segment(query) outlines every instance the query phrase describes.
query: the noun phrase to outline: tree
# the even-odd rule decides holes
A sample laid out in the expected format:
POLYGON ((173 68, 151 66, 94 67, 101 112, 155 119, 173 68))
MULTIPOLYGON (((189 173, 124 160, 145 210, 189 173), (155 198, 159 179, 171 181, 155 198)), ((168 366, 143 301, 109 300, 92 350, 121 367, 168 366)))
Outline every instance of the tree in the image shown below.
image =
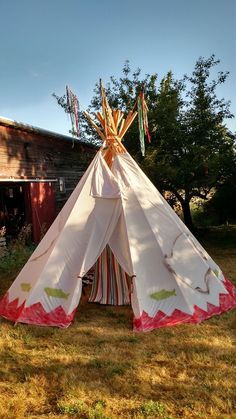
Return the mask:
POLYGON ((183 187, 178 175, 180 162, 182 157, 181 146, 184 140, 182 122, 182 110, 183 106, 182 93, 184 86, 183 82, 174 80, 172 72, 168 72, 167 76, 161 80, 155 112, 155 132, 156 130, 155 140, 148 149, 145 158, 141 163, 144 169, 155 185, 162 191, 168 190, 176 196, 179 195, 178 190, 183 187))
MULTIPOLYGON (((181 80, 175 80, 171 71, 161 81, 158 90, 157 85, 157 74, 148 74, 142 77, 140 68, 132 72, 128 61, 126 61, 120 78, 111 77, 106 89, 109 102, 111 106, 126 112, 134 107, 138 93, 143 89, 149 109, 149 119, 152 138, 152 144, 147 146, 146 155, 144 159, 139 151, 138 130, 138 124, 137 119, 125 136, 124 144, 161 192, 169 190, 173 199, 177 199, 181 204, 186 225, 191 229, 193 228, 190 206, 192 199, 198 197, 206 201, 211 190, 223 184, 230 175, 235 164, 233 157, 234 137, 224 125, 224 120, 233 116, 230 112, 229 103, 223 99, 218 99, 216 92, 218 87, 226 80, 228 73, 218 72, 215 79, 211 78, 212 69, 220 63, 213 55, 207 59, 200 57, 197 61, 193 72, 190 76, 186 76, 181 80)), ((100 108, 99 87, 96 83, 93 100, 89 108, 90 112, 100 108)), ((85 134, 89 140, 96 135, 85 121, 84 126, 85 134)), ((65 103, 56 97, 59 104, 65 108, 65 103)))
POLYGON ((198 197, 206 200, 211 190, 223 183, 232 165, 234 138, 224 125, 224 119, 233 117, 229 110, 229 103, 222 99, 218 99, 216 93, 216 87, 225 82, 228 73, 219 72, 216 79, 210 81, 210 70, 220 62, 212 56, 208 59, 198 58, 193 73, 190 77, 186 76, 181 84, 173 82, 170 73, 161 85, 158 103, 158 125, 160 132, 160 142, 158 146, 147 153, 146 163, 149 174, 160 187, 173 193, 182 206, 185 223, 191 230, 193 227, 190 206, 191 199, 198 197), (188 82, 190 89, 185 88, 188 82), (185 101, 181 100, 185 93, 185 101))
POLYGON ((219 184, 223 182, 228 170, 229 162, 232 161, 234 140, 233 137, 224 125, 224 119, 233 117, 229 109, 229 103, 222 99, 218 99, 216 92, 217 87, 226 81, 228 73, 218 72, 216 79, 210 80, 211 71, 220 61, 215 59, 214 55, 207 59, 200 57, 195 66, 193 74, 185 79, 192 85, 188 93, 189 101, 183 119, 183 124, 185 131, 186 144, 184 151, 184 161, 188 160, 189 162, 187 171, 183 170, 183 175, 184 179, 183 186, 184 193, 182 196, 183 203, 182 204, 186 223, 191 226, 192 225, 191 214, 189 207, 190 202, 193 197, 198 197, 206 200, 210 191, 219 184))
POLYGON ((213 196, 204 206, 204 210, 203 215, 208 216, 208 214, 216 219, 218 224, 223 224, 236 221, 236 202, 235 198, 236 194, 236 149, 230 159, 229 158, 228 164, 227 171, 225 170, 223 182, 219 183, 215 192, 213 196))

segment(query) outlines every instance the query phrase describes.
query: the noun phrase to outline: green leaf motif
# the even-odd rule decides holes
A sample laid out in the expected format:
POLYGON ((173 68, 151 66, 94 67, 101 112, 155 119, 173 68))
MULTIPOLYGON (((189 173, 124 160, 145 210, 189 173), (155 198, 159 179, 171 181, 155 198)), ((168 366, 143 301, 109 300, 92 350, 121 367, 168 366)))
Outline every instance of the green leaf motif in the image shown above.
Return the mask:
POLYGON ((20 286, 21 286, 21 290, 24 292, 29 292, 31 288, 31 284, 29 283, 21 283, 20 286))
POLYGON ((44 289, 44 290, 48 296, 57 298, 68 299, 69 295, 70 295, 69 293, 65 293, 62 289, 52 288, 47 288, 49 287, 45 288, 44 289))
POLYGON ((170 291, 168 290, 163 289, 150 295, 150 297, 158 301, 166 299, 173 296, 176 296, 176 291, 175 289, 170 291))

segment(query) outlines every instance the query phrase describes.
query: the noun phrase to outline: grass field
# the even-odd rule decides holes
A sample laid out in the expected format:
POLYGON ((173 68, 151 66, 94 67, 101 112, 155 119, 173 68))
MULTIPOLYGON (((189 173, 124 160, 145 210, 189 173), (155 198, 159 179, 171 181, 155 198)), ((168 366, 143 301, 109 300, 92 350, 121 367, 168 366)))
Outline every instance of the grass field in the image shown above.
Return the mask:
MULTIPOLYGON (((101 419, 110 418, 220 418, 235 418, 236 372, 234 344, 236 321, 235 312, 231 311, 221 316, 217 316, 199 325, 184 325, 161 329, 144 334, 133 333, 131 329, 131 309, 98 306, 89 304, 83 299, 72 326, 64 330, 24 325, 18 324, 15 328, 9 321, 1 320, 0 325, 0 418, 68 418, 72 417, 101 419)), ((236 230, 232 229, 227 231, 216 229, 201 240, 224 271, 236 282, 236 230)), ((1 293, 6 291, 15 275, 0 278, 1 293)))

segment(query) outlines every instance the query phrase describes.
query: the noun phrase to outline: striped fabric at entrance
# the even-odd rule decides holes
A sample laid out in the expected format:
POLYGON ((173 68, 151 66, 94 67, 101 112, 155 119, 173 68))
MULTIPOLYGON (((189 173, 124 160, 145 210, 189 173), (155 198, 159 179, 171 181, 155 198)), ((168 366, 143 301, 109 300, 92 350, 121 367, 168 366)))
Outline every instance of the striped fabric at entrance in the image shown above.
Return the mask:
POLYGON ((129 288, 130 278, 121 267, 115 258, 109 246, 106 247, 98 259, 95 266, 95 276, 89 300, 91 302, 99 302, 100 304, 121 305, 126 305, 130 303, 129 288))

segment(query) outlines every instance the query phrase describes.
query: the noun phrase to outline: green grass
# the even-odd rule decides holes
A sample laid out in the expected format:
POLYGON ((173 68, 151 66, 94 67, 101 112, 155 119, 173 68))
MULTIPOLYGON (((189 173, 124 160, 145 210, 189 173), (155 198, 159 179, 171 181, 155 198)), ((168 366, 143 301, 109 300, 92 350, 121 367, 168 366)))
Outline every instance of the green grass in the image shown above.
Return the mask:
MULTIPOLYGON (((235 396, 236 392, 235 377, 235 354, 234 350, 236 319, 233 311, 215 317, 198 325, 189 324, 155 330, 149 333, 134 333, 131 328, 131 309, 127 307, 108 307, 88 304, 83 297, 73 323, 67 330, 18 324, 15 328, 11 322, 0 320, 0 418, 89 418, 94 419, 127 418, 213 418, 223 419, 235 417, 235 396)), ((236 249, 235 242, 236 230, 232 228, 230 230, 220 229, 209 231, 201 239, 209 252, 231 279, 236 280, 236 249)), ((0 279, 1 293, 5 292, 13 280, 15 275, 4 274, 0 279)))

